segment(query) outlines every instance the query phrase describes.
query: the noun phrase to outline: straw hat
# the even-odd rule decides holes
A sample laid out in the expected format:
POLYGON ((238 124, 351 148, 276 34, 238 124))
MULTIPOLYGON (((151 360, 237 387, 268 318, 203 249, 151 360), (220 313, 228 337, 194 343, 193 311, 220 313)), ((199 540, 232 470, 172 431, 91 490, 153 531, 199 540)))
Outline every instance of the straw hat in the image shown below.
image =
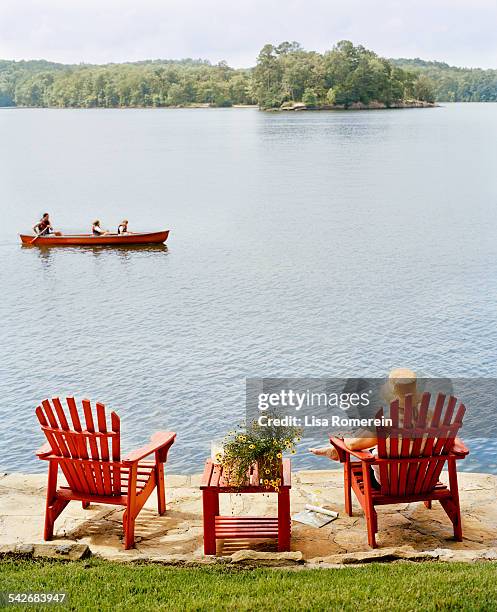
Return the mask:
POLYGON ((399 406, 403 409, 405 405, 405 398, 408 394, 413 396, 413 406, 417 406, 422 396, 418 393, 417 386, 417 377, 415 372, 407 368, 396 368, 391 371, 388 377, 388 380, 382 388, 382 396, 388 405, 395 400, 399 400, 399 406))

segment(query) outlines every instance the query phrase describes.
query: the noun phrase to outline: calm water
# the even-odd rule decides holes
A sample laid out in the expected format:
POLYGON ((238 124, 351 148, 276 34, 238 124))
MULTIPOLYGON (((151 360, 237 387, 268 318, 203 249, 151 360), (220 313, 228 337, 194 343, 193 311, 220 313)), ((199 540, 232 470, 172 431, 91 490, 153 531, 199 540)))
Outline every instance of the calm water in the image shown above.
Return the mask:
MULTIPOLYGON (((0 470, 45 470, 32 452, 43 441, 33 412, 38 401, 54 394, 96 398, 121 414, 126 448, 140 445, 154 429, 176 429, 179 437, 170 455, 171 472, 199 472, 213 440, 243 418, 246 376, 380 376, 400 365, 444 376, 497 376, 497 104, 465 104, 436 109, 335 113, 264 114, 252 109, 183 110, 0 110, 0 265, 2 271, 0 381, 0 470), (85 231, 96 216, 104 227, 115 227, 125 215, 133 231, 171 227, 168 249, 58 249, 20 248, 16 232, 29 229, 44 210, 50 211, 57 229, 85 231)), ((476 442, 464 468, 497 472, 492 449, 476 442)), ((309 457, 304 448, 295 461, 298 466, 328 467, 327 462, 309 457)))

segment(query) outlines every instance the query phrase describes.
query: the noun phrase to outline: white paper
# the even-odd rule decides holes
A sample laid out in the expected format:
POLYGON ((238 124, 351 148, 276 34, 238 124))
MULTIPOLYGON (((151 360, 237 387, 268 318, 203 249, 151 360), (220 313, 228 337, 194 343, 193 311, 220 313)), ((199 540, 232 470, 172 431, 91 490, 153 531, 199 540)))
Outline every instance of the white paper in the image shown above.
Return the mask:
POLYGON ((334 511, 319 507, 307 504, 302 512, 298 513, 292 517, 292 520, 314 527, 320 528, 330 523, 338 517, 338 513, 334 511))

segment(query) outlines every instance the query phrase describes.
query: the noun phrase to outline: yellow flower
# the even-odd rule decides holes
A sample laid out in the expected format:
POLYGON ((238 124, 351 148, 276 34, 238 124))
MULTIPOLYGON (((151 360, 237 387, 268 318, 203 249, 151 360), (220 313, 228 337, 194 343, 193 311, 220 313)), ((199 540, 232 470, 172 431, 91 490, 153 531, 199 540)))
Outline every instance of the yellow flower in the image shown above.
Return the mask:
POLYGON ((291 453, 294 454, 296 454, 296 450, 294 449, 292 449, 291 453))
POLYGON ((276 486, 274 489, 275 492, 279 492, 279 487, 276 486))
POLYGON ((297 442, 300 442, 301 440, 300 436, 299 438, 298 436, 296 439, 297 442))
POLYGON ((277 458, 282 458, 282 453, 280 452, 276 454, 277 458))
POLYGON ((254 444, 250 444, 249 447, 251 449, 255 449, 255 445, 254 444))
POLYGON ((217 461, 221 461, 222 457, 222 454, 221 453, 217 453, 216 455, 216 459, 217 461))
POLYGON ((285 440, 285 444, 288 445, 290 444, 290 441, 289 440, 285 440))
POLYGON ((268 485, 269 482, 266 478, 264 481, 264 485, 268 485))
POLYGON ((270 474, 270 470, 268 469, 266 469, 265 472, 266 474, 270 474))

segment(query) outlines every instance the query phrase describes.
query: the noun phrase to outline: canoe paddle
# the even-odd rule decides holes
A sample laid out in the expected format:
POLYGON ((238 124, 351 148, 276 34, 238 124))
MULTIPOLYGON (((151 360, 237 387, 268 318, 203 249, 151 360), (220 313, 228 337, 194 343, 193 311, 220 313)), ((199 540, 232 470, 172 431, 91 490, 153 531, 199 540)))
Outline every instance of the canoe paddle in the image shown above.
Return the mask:
MULTIPOLYGON (((39 238, 45 236, 50 236, 50 234, 39 234, 34 237, 34 239, 29 243, 32 244, 39 238)), ((62 235, 60 231, 54 231, 53 234, 54 236, 58 236, 62 235)))

